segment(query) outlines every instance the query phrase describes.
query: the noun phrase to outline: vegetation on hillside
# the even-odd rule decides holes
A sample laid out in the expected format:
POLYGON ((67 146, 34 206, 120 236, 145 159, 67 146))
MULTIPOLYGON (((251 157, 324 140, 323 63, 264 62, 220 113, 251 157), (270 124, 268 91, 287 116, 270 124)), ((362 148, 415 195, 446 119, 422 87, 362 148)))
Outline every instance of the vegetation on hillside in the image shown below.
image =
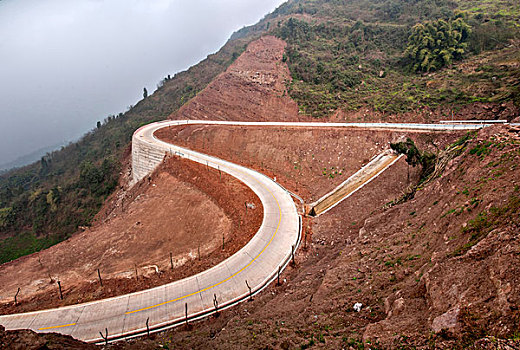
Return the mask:
POLYGON ((80 140, 42 158, 40 162, 0 175, 0 240, 0 263, 4 262, 49 246, 69 237, 80 226, 89 225, 104 201, 117 187, 125 152, 129 152, 130 135, 141 125, 165 118, 194 96, 241 54, 248 43, 262 34, 275 34, 288 42, 284 61, 288 63, 293 79, 288 89, 290 94, 299 104, 301 113, 317 117, 328 115, 340 108, 346 110, 368 107, 379 111, 398 112, 449 104, 456 105, 478 101, 500 102, 513 99, 520 106, 518 63, 520 59, 519 49, 508 46, 512 40, 519 37, 520 2, 513 0, 413 0, 290 0, 257 24, 239 30, 221 50, 185 72, 165 77, 153 94, 143 91, 144 99, 123 113, 108 117, 80 140), (447 35, 453 40, 448 47, 433 47, 424 66, 425 53, 419 44, 431 32, 419 29, 435 27, 434 35, 447 35), (470 57, 471 73, 463 72, 451 63, 462 57, 470 57), (447 66, 431 74, 418 74, 407 69, 417 64, 414 60, 422 62, 415 70, 428 71, 447 66), (468 27, 462 25, 461 15, 468 27))
MULTIPOLYGON (((414 110, 421 107, 436 107, 442 104, 460 105, 477 101, 497 101, 509 99, 517 93, 518 70, 515 66, 493 69, 493 76, 499 75, 504 93, 497 98, 493 91, 471 88, 477 78, 480 83, 488 84, 491 77, 478 77, 478 73, 467 79, 463 74, 439 72, 440 78, 449 82, 448 86, 432 82, 432 76, 418 74, 408 70, 429 72, 445 66, 452 68, 452 63, 462 58, 489 50, 504 48, 510 45, 510 40, 520 38, 518 23, 520 16, 520 4, 509 0, 495 0, 493 8, 483 1, 472 1, 473 8, 463 1, 432 0, 403 1, 395 0, 370 1, 366 0, 347 1, 339 0, 331 1, 318 0, 314 1, 290 1, 276 11, 289 18, 279 22, 273 32, 288 42, 287 60, 293 79, 288 93, 299 103, 301 113, 317 117, 329 115, 338 109, 351 110, 366 107, 380 111, 396 113, 414 110), (509 10, 495 12, 496 7, 509 10)), ((505 60, 518 62, 517 49, 506 51, 505 60)))
POLYGON ((420 181, 424 181, 434 170, 437 159, 436 155, 428 151, 423 151, 419 150, 412 139, 408 138, 405 142, 390 143, 390 148, 396 152, 396 153, 406 155, 406 162, 410 165, 414 167, 420 164, 421 168, 420 181))
POLYGON ((461 17, 454 20, 439 20, 416 24, 412 29, 412 33, 409 38, 405 53, 411 61, 411 69, 416 72, 423 71, 429 72, 451 64, 455 60, 462 58, 467 49, 467 41, 470 31, 469 27, 461 17))
POLYGON ((0 264, 48 247, 65 239, 78 230, 78 226, 89 226, 106 198, 117 188, 125 152, 129 152, 129 145, 133 132, 141 126, 154 121, 164 119, 206 86, 214 77, 227 68, 240 54, 249 40, 258 34, 253 29, 249 35, 229 42, 216 54, 211 55, 199 64, 173 77, 168 76, 158 84, 158 88, 153 95, 148 96, 134 106, 130 106, 127 111, 116 116, 109 116, 102 122, 98 122, 95 128, 86 134, 81 140, 46 155, 38 162, 0 175, 0 239, 0 264))

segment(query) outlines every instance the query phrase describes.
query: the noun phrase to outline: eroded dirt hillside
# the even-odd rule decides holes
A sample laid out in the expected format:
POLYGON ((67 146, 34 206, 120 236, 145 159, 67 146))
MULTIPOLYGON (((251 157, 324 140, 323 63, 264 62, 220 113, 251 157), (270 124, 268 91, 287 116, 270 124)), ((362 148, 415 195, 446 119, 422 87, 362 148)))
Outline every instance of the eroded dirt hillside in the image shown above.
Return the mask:
MULTIPOLYGON (((302 128, 211 126, 202 126, 198 125, 166 128, 156 131, 156 137, 250 167, 277 179, 277 181, 304 198, 306 202, 312 202, 330 191, 370 161, 373 157, 390 148, 389 143, 404 140, 409 136, 414 137, 420 147, 435 152, 464 133, 414 133, 399 131, 375 131, 338 128, 302 128)), ((404 178, 404 188, 418 176, 418 168, 410 168, 410 175, 404 178)))
POLYGON ((123 192, 119 201, 111 201, 107 203, 111 210, 105 210, 105 218, 96 225, 51 248, 2 265, 0 269, 0 279, 1 311, 12 313, 76 303, 118 295, 167 283, 207 269, 231 255, 247 243, 260 226, 264 213, 259 199, 249 188, 230 176, 186 160, 171 158, 165 161, 156 172, 142 181, 128 192, 123 192), (64 300, 59 300, 57 281, 62 283, 64 300), (255 203, 255 210, 245 211, 244 202, 255 203), (97 269, 100 269, 103 281, 103 288, 99 285, 97 269), (18 296, 19 306, 13 303, 17 288, 21 288, 18 296), (223 237, 226 242, 222 250, 223 237), (175 267, 171 271, 171 261, 175 267))
POLYGON ((176 119, 242 120, 264 121, 289 120, 298 120, 298 106, 289 96, 286 91, 287 82, 291 79, 287 65, 282 60, 286 44, 281 40, 272 36, 265 36, 248 45, 246 50, 226 71, 215 78, 207 87, 169 118, 176 119))
POLYGON ((520 247, 519 243, 520 183, 520 140, 517 130, 495 126, 459 142, 459 152, 451 153, 451 159, 442 173, 417 192, 414 199, 392 206, 385 205, 389 199, 400 198, 408 172, 406 164, 398 163, 357 193, 326 214, 314 220, 312 242, 298 251, 297 266, 284 273, 282 286, 271 286, 251 303, 243 304, 207 321, 197 324, 190 330, 178 329, 146 339, 113 347, 153 348, 159 345, 175 348, 257 349, 274 348, 289 349, 314 347, 327 348, 439 348, 447 349, 460 348, 489 349, 500 344, 503 348, 519 346, 520 247), (359 313, 353 307, 358 302, 363 304, 359 313), (494 336, 511 340, 494 340, 494 336))

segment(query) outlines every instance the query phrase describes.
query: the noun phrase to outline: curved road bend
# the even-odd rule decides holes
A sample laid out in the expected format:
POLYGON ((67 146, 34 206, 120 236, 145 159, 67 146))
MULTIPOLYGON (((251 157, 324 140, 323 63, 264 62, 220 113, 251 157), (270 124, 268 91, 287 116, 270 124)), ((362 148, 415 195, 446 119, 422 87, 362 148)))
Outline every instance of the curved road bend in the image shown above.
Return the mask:
POLYGON ((164 152, 175 152, 190 159, 221 170, 242 181, 257 194, 264 208, 264 217, 261 227, 249 243, 235 254, 214 267, 196 275, 155 288, 118 297, 55 309, 12 315, 0 316, 0 323, 8 329, 30 329, 41 332, 52 331, 70 335, 78 339, 90 342, 99 342, 103 340, 98 332, 108 329, 109 339, 115 339, 146 331, 146 322, 148 318, 151 330, 185 322, 185 304, 188 304, 188 313, 193 318, 214 311, 214 297, 216 296, 220 309, 249 296, 249 289, 245 281, 255 293, 276 277, 279 267, 287 263, 291 255, 292 246, 298 244, 300 224, 298 214, 294 203, 289 194, 271 179, 257 172, 235 164, 183 148, 165 143, 154 138, 152 133, 165 124, 152 124, 139 129, 134 136, 134 144, 139 137, 139 142, 164 152))
POLYGON ((164 329, 184 322, 186 304, 190 319, 201 318, 213 312, 215 295, 220 309, 227 307, 247 298, 250 292, 258 292, 276 277, 279 266, 284 267, 290 259, 292 247, 300 242, 300 223, 296 208, 288 192, 266 176, 236 164, 158 140, 153 134, 158 129, 169 126, 187 124, 297 127, 338 127, 372 129, 394 129, 416 131, 436 130, 441 131, 470 130, 478 129, 489 125, 405 124, 371 123, 302 123, 202 121, 165 121, 144 126, 135 132, 133 139, 133 162, 134 182, 144 177, 160 163, 165 152, 169 152, 226 172, 249 186, 259 197, 264 207, 264 216, 262 225, 250 242, 235 254, 214 267, 196 275, 158 287, 117 297, 54 309, 18 314, 0 316, 0 323, 8 329, 30 329, 40 332, 57 332, 90 342, 104 341, 98 332, 107 329, 110 341, 145 333, 147 319, 151 330, 164 329))

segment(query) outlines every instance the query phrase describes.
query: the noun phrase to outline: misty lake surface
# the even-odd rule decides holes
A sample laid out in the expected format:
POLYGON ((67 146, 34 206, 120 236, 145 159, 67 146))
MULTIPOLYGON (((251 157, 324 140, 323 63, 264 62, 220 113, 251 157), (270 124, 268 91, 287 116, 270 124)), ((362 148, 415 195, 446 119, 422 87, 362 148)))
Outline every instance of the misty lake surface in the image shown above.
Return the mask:
POLYGON ((186 69, 220 48, 233 32, 246 25, 253 24, 281 4, 284 0, 193 0, 189 1, 167 0, 150 1, 146 0, 0 0, 0 120, 0 166, 37 150, 42 154, 69 141, 77 139, 109 115, 123 112, 142 98, 144 86, 151 94, 164 77, 186 69))

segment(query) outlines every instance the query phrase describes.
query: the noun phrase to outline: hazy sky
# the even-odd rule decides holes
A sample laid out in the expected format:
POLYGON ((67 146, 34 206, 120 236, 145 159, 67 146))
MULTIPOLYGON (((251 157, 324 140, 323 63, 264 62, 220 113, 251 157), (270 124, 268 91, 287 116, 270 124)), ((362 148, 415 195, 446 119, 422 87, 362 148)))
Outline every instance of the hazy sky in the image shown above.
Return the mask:
POLYGON ((1 0, 0 8, 0 165, 40 148, 75 139, 94 127, 97 120, 102 120, 108 115, 125 111, 127 107, 142 98, 143 87, 147 87, 149 93, 155 90, 158 82, 167 75, 186 69, 220 48, 234 31, 246 25, 253 24, 285 0, 1 0))

